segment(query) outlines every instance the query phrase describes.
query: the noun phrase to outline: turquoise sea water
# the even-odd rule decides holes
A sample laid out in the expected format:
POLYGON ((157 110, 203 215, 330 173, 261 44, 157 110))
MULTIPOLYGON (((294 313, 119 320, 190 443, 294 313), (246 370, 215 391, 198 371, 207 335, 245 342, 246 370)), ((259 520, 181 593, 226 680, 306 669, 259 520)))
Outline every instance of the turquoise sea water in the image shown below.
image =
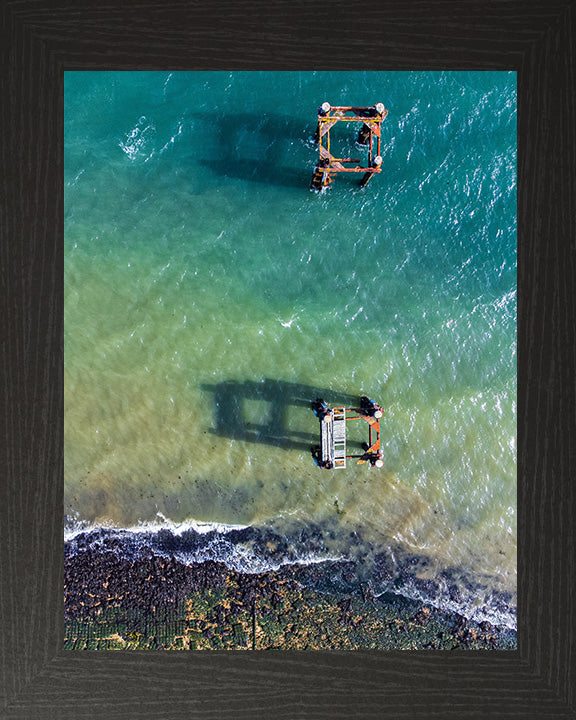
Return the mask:
MULTIPOLYGON (((447 568, 458 569, 478 588, 476 606, 489 605, 492 591, 506 592, 514 606, 516 565, 516 75, 503 72, 266 72, 67 72, 65 78, 65 507, 68 535, 85 526, 193 528, 266 527, 288 538, 311 526, 325 528, 323 553, 335 557, 356 557, 367 549, 427 557, 418 577, 432 578, 447 568), (327 100, 333 105, 386 105, 382 137, 383 172, 360 191, 357 176, 340 176, 324 194, 308 190, 318 151, 312 141, 318 105, 327 100), (320 392, 328 403, 368 395, 382 404, 383 470, 350 464, 345 470, 323 471, 312 462, 310 447, 318 442, 318 423, 308 405, 320 392)), ((352 130, 332 133, 343 156, 364 157, 352 130)), ((359 443, 368 437, 364 426, 351 424, 348 436, 359 443)), ((245 549, 238 551, 249 568, 259 561, 245 549)))

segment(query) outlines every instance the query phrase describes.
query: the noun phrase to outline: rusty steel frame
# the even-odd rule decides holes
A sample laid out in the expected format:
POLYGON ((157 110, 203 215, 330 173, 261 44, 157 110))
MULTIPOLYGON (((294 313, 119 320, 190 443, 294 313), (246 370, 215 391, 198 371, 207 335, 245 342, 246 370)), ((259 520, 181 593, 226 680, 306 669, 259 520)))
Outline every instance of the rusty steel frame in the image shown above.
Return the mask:
POLYGON ((382 113, 377 112, 376 107, 331 106, 329 110, 323 113, 319 111, 316 136, 319 148, 319 160, 314 172, 317 179, 317 185, 325 186, 333 182, 332 174, 342 172, 365 172, 364 184, 374 175, 380 173, 382 168, 374 165, 374 158, 381 156, 381 124, 389 112, 384 108, 382 113), (368 156, 368 166, 345 167, 343 163, 359 163, 360 160, 349 158, 335 158, 330 151, 330 130, 337 122, 360 122, 367 126, 369 133, 368 156), (349 116, 345 113, 355 113, 349 116), (322 143, 325 137, 325 145, 322 143), (376 145, 376 149, 374 153, 374 145, 376 145))
POLYGON ((369 427, 369 446, 363 455, 347 455, 346 459, 360 458, 357 462, 358 465, 367 462, 367 456, 372 455, 381 458, 380 422, 377 418, 363 414, 359 409, 352 408, 346 410, 346 423, 349 420, 361 419, 368 423, 369 427), (359 415, 347 415, 355 411, 359 415), (376 439, 373 438, 373 431, 376 435, 376 439))

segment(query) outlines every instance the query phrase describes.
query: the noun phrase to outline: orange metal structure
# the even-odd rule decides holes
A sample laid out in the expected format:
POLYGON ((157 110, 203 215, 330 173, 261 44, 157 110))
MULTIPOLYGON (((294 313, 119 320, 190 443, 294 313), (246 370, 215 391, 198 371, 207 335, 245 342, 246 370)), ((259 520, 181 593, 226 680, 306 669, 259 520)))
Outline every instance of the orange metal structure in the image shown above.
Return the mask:
POLYGON ((367 462, 371 462, 371 464, 376 464, 381 458, 380 424, 379 420, 371 416, 359 414, 358 417, 352 416, 348 416, 347 419, 364 419, 369 425, 369 446, 363 455, 348 455, 347 458, 359 458, 356 464, 362 464, 367 462))
POLYGON ((318 123, 315 137, 319 147, 319 158, 311 183, 311 188, 319 190, 331 184, 335 173, 344 172, 362 172, 361 186, 365 186, 374 175, 380 173, 382 161, 381 150, 381 123, 389 113, 381 102, 371 107, 331 106, 325 102, 318 110, 318 123), (335 157, 331 151, 330 129, 339 122, 362 123, 358 136, 357 142, 368 147, 368 162, 366 166, 356 165, 352 167, 352 163, 360 163, 361 159, 335 157))

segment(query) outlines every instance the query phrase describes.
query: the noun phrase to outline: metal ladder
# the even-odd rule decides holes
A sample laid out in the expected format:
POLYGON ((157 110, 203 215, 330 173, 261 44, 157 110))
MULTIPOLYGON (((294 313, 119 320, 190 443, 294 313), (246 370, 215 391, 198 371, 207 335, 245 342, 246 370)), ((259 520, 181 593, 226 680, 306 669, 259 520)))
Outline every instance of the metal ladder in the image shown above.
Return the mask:
POLYGON ((346 468, 346 409, 343 407, 335 407, 332 411, 332 424, 333 468, 346 468))

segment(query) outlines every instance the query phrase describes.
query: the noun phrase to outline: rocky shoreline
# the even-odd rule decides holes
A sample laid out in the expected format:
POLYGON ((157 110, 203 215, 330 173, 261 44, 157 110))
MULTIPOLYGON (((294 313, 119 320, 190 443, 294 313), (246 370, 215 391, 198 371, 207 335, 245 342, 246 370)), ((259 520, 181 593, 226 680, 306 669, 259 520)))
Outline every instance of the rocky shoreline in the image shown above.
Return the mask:
POLYGON ((133 556, 126 555, 119 539, 105 537, 96 544, 78 538, 73 545, 66 543, 64 569, 65 649, 308 649, 325 650, 346 649, 516 649, 516 631, 482 622, 477 623, 457 614, 440 611, 429 605, 391 593, 375 596, 370 583, 349 584, 352 563, 328 561, 310 565, 287 564, 275 571, 248 573, 232 571, 224 563, 211 560, 186 564, 173 557, 158 554, 144 546, 133 556))

